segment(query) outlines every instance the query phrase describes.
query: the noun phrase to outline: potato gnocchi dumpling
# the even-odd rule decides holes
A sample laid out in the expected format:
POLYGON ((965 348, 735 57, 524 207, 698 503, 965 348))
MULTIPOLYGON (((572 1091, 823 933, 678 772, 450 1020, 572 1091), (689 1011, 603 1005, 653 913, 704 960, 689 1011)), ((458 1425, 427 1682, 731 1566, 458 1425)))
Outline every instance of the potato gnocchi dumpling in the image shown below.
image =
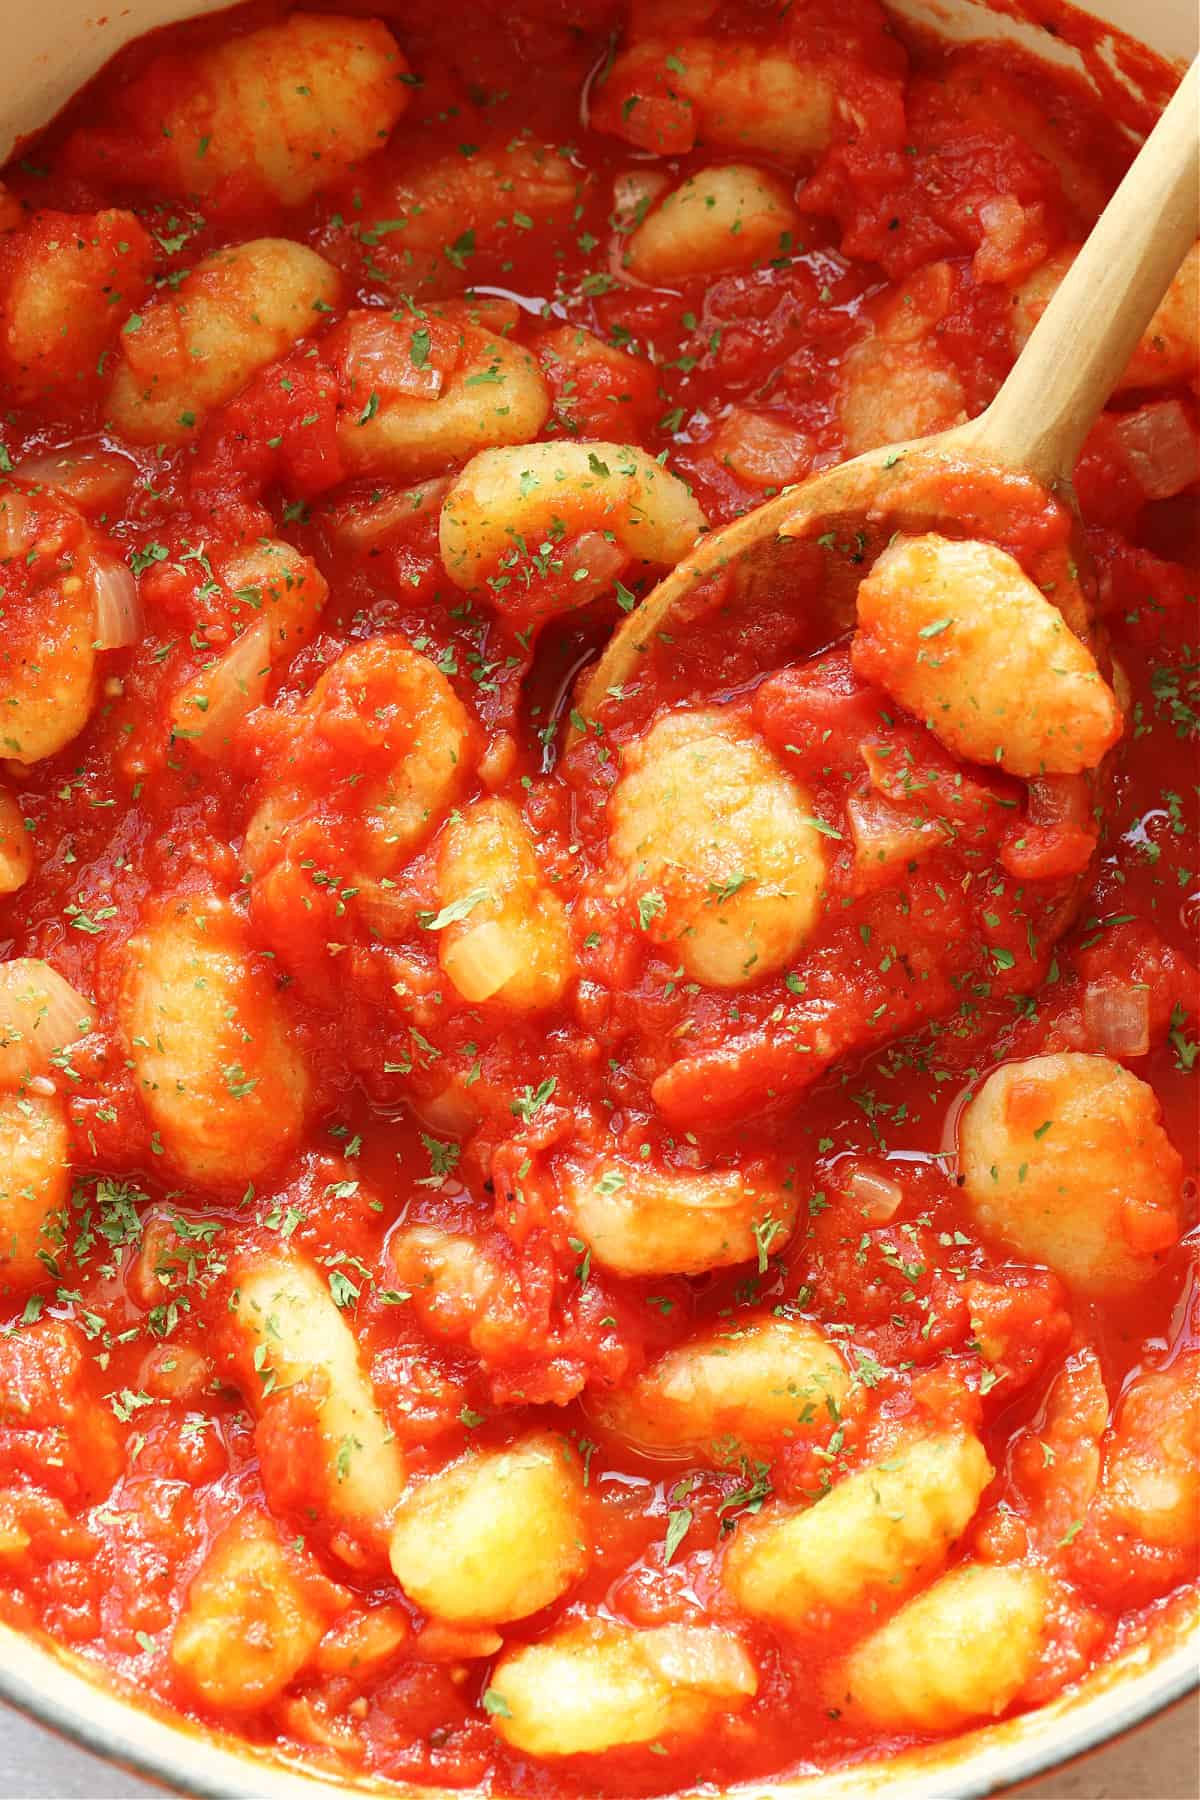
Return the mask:
POLYGON ((292 1036, 290 1018, 273 978, 253 960, 247 930, 226 902, 215 899, 181 898, 158 907, 129 942, 119 1008, 120 1021, 137 1088, 170 1166, 202 1187, 245 1186, 271 1169, 297 1140, 305 1121, 311 1082, 292 1036))
POLYGON ((984 542, 951 540, 931 533, 901 540, 885 550, 858 591, 853 660, 858 674, 883 686, 958 756, 1024 777, 1078 773, 1096 766, 1122 733, 1122 711, 1089 650, 1074 634, 1055 605, 1040 592, 1008 553, 984 542))
POLYGON ((48 1280, 47 1258, 53 1258, 62 1237, 52 1229, 59 1213, 65 1216, 70 1189, 70 1146, 65 1107, 59 1097, 32 1093, 0 1092, 0 1293, 23 1292, 48 1280))
POLYGON ((621 776, 608 804, 613 891, 627 895, 634 923, 679 960, 690 977, 709 986, 738 989, 786 966, 798 953, 817 922, 825 876, 823 841, 809 796, 780 765, 752 730, 735 718, 716 710, 671 713, 658 720, 645 735, 623 749, 621 776))
POLYGON ((22 230, 0 244, 0 373, 11 399, 24 404, 93 379, 123 325, 131 330, 131 315, 147 293, 154 255, 152 240, 132 212, 112 209, 86 215, 39 211, 22 230))
POLYGON ((548 230, 571 218, 584 177, 560 150, 519 133, 502 144, 475 148, 469 156, 457 150, 397 176, 376 171, 368 183, 355 217, 359 241, 368 248, 375 273, 400 294, 454 294, 471 285, 479 254, 494 251, 507 235, 534 229, 548 230))
POLYGON ((820 1328, 804 1320, 767 1316, 755 1319, 738 1316, 667 1351, 625 1387, 598 1399, 593 1410, 605 1427, 649 1454, 718 1456, 722 1460, 735 1459, 749 1449, 762 1450, 796 1435, 801 1428, 833 1419, 850 1385, 846 1366, 820 1328))
POLYGON ((1196 1572, 1200 1553, 1200 1352, 1190 1349, 1174 1356, 1165 1367, 1143 1369, 1123 1391, 1102 1450, 1099 1478, 1080 1531, 1072 1531, 1067 1564, 1071 1577, 1104 1603, 1121 1605, 1132 1595, 1143 1601, 1159 1597, 1196 1572))
POLYGON ((500 1624, 536 1613, 563 1594, 584 1572, 590 1559, 580 1464, 567 1438, 546 1432, 529 1434, 503 1449, 473 1453, 413 1488, 401 1501, 389 1542, 392 1571, 411 1600, 432 1616, 464 1625, 500 1624))
POLYGON ((390 1516, 402 1494, 404 1462, 360 1363, 357 1340, 332 1295, 328 1280, 299 1256, 251 1256, 236 1272, 230 1313, 246 1343, 238 1374, 245 1399, 260 1419, 268 1420, 284 1406, 307 1422, 311 1413, 315 1438, 306 1431, 301 1440, 310 1456, 317 1447, 323 1464, 319 1472, 323 1517, 347 1531, 355 1543, 382 1544, 390 1516))
POLYGON ((628 237, 623 264, 641 281, 659 284, 751 265, 764 258, 786 254, 798 218, 787 183, 751 165, 737 163, 704 169, 669 192, 628 237))
POLYGON ((171 1636, 170 1659, 177 1678, 190 1697, 205 1705, 243 1712, 254 1711, 276 1698, 309 1662, 332 1617, 349 1604, 349 1595, 324 1579, 299 1550, 286 1551, 270 1518, 263 1512, 249 1508, 218 1535, 188 1589, 186 1601, 171 1636))
POLYGON ((758 1679, 753 1663, 736 1634, 713 1627, 671 1625, 642 1629, 596 1618, 567 1624, 540 1642, 506 1651, 493 1670, 489 1690, 504 1702, 492 1715, 492 1725, 505 1742, 525 1754, 546 1757, 592 1754, 623 1746, 695 1736, 724 1716, 734 1713, 757 1692, 758 1679))
POLYGON ((30 834, 16 798, 6 789, 0 787, 0 895, 16 892, 28 880, 33 868, 33 852, 30 834))
POLYGON ((307 247, 283 238, 259 238, 202 258, 175 288, 164 289, 148 303, 135 331, 127 323, 108 392, 108 418, 124 437, 135 444, 182 444, 193 437, 210 411, 237 393, 257 370, 276 360, 296 343, 319 328, 339 295, 340 279, 332 267, 307 247))
POLYGON ((0 756, 23 765, 35 764, 64 748, 86 727, 96 701, 101 640, 99 603, 102 584, 113 579, 133 585, 129 570, 116 562, 115 548, 105 549, 88 528, 79 512, 59 495, 36 484, 0 483, 0 582, 4 629, 0 649, 0 756))
POLYGON ((347 404, 339 416, 338 444, 346 468, 352 473, 385 475, 406 481, 442 472, 446 466, 496 446, 527 443, 537 436, 550 414, 551 396, 531 354, 494 332, 468 322, 439 328, 421 315, 398 317, 382 311, 353 311, 331 335, 324 349, 346 384, 347 404), (431 349, 437 329, 439 355, 431 349))
POLYGON ((928 265, 906 280, 867 317, 867 334, 854 343, 843 359, 838 407, 848 459, 876 447, 927 436, 966 420, 966 394, 957 368, 941 345, 936 330, 953 305, 954 279, 950 264, 943 262, 928 265))
POLYGON ((584 1166, 566 1162, 559 1171, 559 1189, 579 1235, 589 1244, 598 1265, 627 1276, 694 1274, 764 1257, 772 1249, 783 1249, 794 1222, 798 1203, 794 1193, 771 1178, 758 1179, 750 1169, 694 1171, 615 1161, 584 1166))
POLYGON ((537 358, 554 396, 555 424, 564 434, 624 443, 640 440, 658 415, 657 380, 650 358, 620 350, 581 326, 564 324, 540 336, 536 345, 537 358))
POLYGON ((0 1088, 23 1088, 35 1078, 50 1074, 60 1054, 92 1030, 96 1022, 96 1009, 50 964, 41 958, 10 958, 0 963, 0 1007, 4 1019, 0 1027, 0 1088))
POLYGON ((724 1558, 723 1581, 727 1593, 744 1612, 786 1627, 820 1629, 828 1614, 850 1612, 868 1599, 898 1598, 939 1568, 973 1516, 994 1471, 979 1440, 965 1431, 932 1433, 901 1443, 883 1460, 843 1478, 807 1510, 788 1513, 772 1507, 741 1524, 724 1558))
POLYGON ((210 558, 212 569, 233 598, 232 610, 241 631, 225 649, 206 658, 177 692, 172 704, 173 736, 194 742, 207 756, 219 756, 227 748, 230 736, 247 712, 262 700, 272 664, 284 661, 309 638, 328 596, 328 585, 314 561, 283 541, 263 538, 228 553, 210 558))
POLYGON ((1099 1508, 1109 1519, 1148 1543, 1193 1548, 1200 1540, 1200 1362, 1195 1354, 1179 1358, 1169 1369, 1143 1373, 1125 1390, 1118 1407, 1100 1481, 1099 1508))
POLYGON ((721 468, 731 470, 739 480, 753 487, 768 489, 780 488, 798 481, 811 467, 812 447, 808 436, 781 418, 752 408, 735 405, 729 408, 707 446, 708 452, 721 468))
POLYGON ((1034 1673, 1046 1633, 1051 1594, 1048 1578, 1037 1569, 967 1564, 942 1578, 856 1647, 825 1681, 828 1706, 875 1725, 898 1731, 948 1731, 1005 1712, 1034 1673))
POLYGON ((762 152, 787 164, 800 162, 825 148, 832 136, 838 95, 826 69, 748 39, 689 36, 642 40, 621 54, 592 96, 590 124, 654 153, 673 154, 690 149, 697 142, 744 152, 762 152))
POLYGON ((965 1195, 979 1226, 1024 1258, 1045 1263, 1081 1293, 1100 1297, 1130 1292, 1156 1272, 1162 1255, 1178 1238, 1182 1162, 1163 1129, 1158 1101, 1150 1087, 1108 1057, 1058 1052, 1008 1064, 995 1071, 965 1108, 959 1124, 959 1160, 965 1195))
POLYGON ((542 875, 532 838, 516 807, 508 800, 490 799, 475 803, 446 827, 438 852, 439 961, 461 996, 473 1004, 491 1002, 515 1012, 535 1011, 554 1005, 573 975, 573 957, 566 909, 542 875))
MULTIPOLYGON (((1169 386, 1194 380, 1200 370, 1200 331, 1196 328, 1200 312, 1200 243, 1188 252, 1117 385, 1115 392, 1169 386)), ((1058 252, 1038 268, 1013 294, 1012 332, 1014 354, 1019 354, 1078 252, 1073 248, 1058 252)))
POLYGON ((482 452, 470 461, 443 502, 438 535, 445 571, 458 586, 470 590, 542 546, 544 540, 560 542, 588 531, 612 537, 631 558, 672 566, 692 549, 705 521, 687 487, 660 464, 635 446, 612 443, 573 444, 557 442, 482 452))
MULTIPOLYGON (((299 12, 277 24, 226 38, 184 58, 171 55, 154 61, 120 96, 120 112, 128 125, 97 134, 96 149, 121 157, 126 136, 140 143, 151 142, 152 181, 183 198, 205 197, 228 185, 293 207, 333 184, 383 145, 408 102, 407 65, 387 27, 378 20, 299 12)), ((86 157, 91 148, 85 135, 81 149, 86 157)))
POLYGON ((429 835, 458 796, 470 771, 471 729, 468 715, 445 676, 398 632, 350 645, 319 677, 294 720, 291 755, 266 780, 245 833, 244 860, 253 873, 260 870, 284 848, 288 834, 314 808, 333 797, 348 807, 353 821, 353 839, 346 846, 364 875, 385 878, 429 835), (350 780, 330 778, 341 740, 358 746, 350 780))

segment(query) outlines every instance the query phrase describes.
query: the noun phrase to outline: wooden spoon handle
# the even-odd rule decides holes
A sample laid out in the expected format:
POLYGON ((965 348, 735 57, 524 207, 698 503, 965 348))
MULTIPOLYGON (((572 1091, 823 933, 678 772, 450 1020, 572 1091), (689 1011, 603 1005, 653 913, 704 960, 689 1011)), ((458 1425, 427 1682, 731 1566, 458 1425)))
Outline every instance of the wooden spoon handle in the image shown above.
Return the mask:
POLYGON ((1087 432, 1103 407, 1200 228, 1200 58, 1192 65, 1050 302, 996 398, 969 431, 973 451, 1028 470, 1046 482, 1069 478, 1087 432))

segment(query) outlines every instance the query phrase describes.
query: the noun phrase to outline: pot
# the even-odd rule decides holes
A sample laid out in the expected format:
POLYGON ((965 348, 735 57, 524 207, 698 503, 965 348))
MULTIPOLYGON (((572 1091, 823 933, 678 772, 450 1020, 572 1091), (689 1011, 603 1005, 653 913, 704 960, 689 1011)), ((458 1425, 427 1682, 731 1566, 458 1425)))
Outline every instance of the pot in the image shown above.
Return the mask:
MULTIPOLYGON (((1169 1604, 1144 1641, 1041 1710, 882 1762, 828 1775, 753 1783, 754 1800, 973 1800, 1012 1787, 1101 1746, 1193 1692, 1200 1683, 1200 1606, 1169 1604)), ((160 1780, 176 1791, 221 1800, 319 1800, 349 1793, 398 1793, 366 1780, 325 1778, 315 1770, 255 1751, 225 1733, 205 1731, 143 1706, 93 1678, 82 1659, 0 1626, 0 1696, 96 1754, 160 1780)), ((128 39, 179 18, 217 10, 228 0, 131 0, 108 15, 94 13, 91 0, 42 0, 42 5, 11 8, 5 21, 6 53, 0 68, 0 156, 7 158, 16 142, 48 120, 128 39)), ((1005 36, 1017 39, 1043 56, 1079 68, 1081 60, 1064 39, 1022 19, 1023 0, 997 0, 997 11, 973 0, 885 0, 895 13, 959 39, 1005 36)), ((1178 64, 1196 54, 1198 26, 1194 0, 1091 0, 1085 11, 1178 64)), ((410 1800, 462 1800, 458 1793, 406 1786, 410 1800)))

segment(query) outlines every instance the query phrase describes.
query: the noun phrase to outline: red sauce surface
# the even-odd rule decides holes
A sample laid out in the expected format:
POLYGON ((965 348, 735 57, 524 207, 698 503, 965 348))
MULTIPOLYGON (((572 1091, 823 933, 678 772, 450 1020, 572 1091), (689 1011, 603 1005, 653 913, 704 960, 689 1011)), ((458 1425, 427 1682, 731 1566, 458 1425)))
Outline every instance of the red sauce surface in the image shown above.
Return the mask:
MULTIPOLYGON (((411 302, 428 305, 431 360, 458 354, 436 300, 466 291, 516 299, 507 334, 536 352, 549 331, 580 325, 629 356, 623 376, 596 362, 559 393, 549 434, 637 443, 689 482, 711 525, 845 455, 853 353, 911 293, 937 299, 922 343, 957 415, 980 411, 1013 361, 1013 289, 1086 226, 1130 157, 1129 142, 1080 82, 1002 47, 951 49, 906 34, 870 1, 677 10, 662 29, 794 44, 857 97, 856 125, 783 172, 804 215, 796 241, 756 267, 653 288, 627 280, 612 222, 614 175, 650 167, 677 180, 733 154, 695 145, 671 96, 647 103, 639 145, 617 135, 624 97, 604 77, 626 25, 620 7, 593 0, 413 4, 345 8, 388 22, 415 80, 387 147, 332 188, 288 210, 235 180, 195 204, 158 195, 153 125, 122 98, 152 63, 165 111, 196 49, 281 16, 263 3, 131 45, 4 174, 23 217, 0 245, 0 303, 55 215, 129 208, 143 233, 119 226, 112 316, 123 333, 212 249, 270 233, 314 246, 343 272, 343 297, 294 351, 251 378, 182 449, 124 445, 105 414, 116 335, 62 355, 53 381, 5 368, 4 469, 61 448, 118 452, 133 477, 82 502, 95 530, 138 575, 145 635, 102 658, 100 695, 86 730, 50 759, 6 768, 35 858, 29 881, 0 903, 3 955, 45 958, 96 1005, 96 1026, 51 1073, 69 1111, 72 1191, 41 1277, 0 1305, 0 1613, 171 1709, 374 1776, 526 1794, 631 1796, 838 1766, 924 1740, 875 1728, 827 1704, 825 1674, 868 1625, 861 1612, 787 1635, 738 1616, 719 1586, 722 1548, 771 1499, 801 1505, 920 1425, 961 1421, 980 1432, 997 1475, 950 1561, 1033 1562, 1054 1576, 1053 1624, 1014 1711, 1040 1703, 1148 1631, 1195 1576, 1195 1549, 1158 1549, 1055 1496, 1065 1448, 1040 1454, 1051 1384, 1093 1352, 1112 1408, 1146 1370, 1186 1372, 1195 1340, 1197 482, 1148 482, 1120 422, 1170 398, 1195 439, 1195 383, 1122 391, 1090 437, 1077 474, 1100 618, 1133 694, 1125 738, 1095 787, 1104 825, 1042 813, 1023 782, 957 760, 850 665, 845 619, 808 605, 837 558, 843 589, 862 573, 852 541, 817 547, 792 586, 745 608, 712 590, 577 748, 563 752, 574 679, 658 570, 632 563, 602 596, 573 611, 566 540, 515 566, 510 585, 466 596, 444 576, 434 506, 354 545, 345 521, 410 483, 350 475, 335 431, 339 412, 372 404, 338 362, 340 319, 354 307, 396 308, 408 275, 394 234, 355 226, 377 183, 418 173, 437 155, 502 148, 518 133, 564 150, 578 193, 538 223, 470 224, 411 302), (588 1570, 552 1608, 499 1630, 508 1646, 595 1612, 638 1626, 718 1620, 736 1630, 758 1670, 758 1694, 696 1737, 543 1764, 505 1747, 493 1729, 491 1658, 439 1641, 378 1558, 340 1554, 303 1408, 262 1410, 229 1313, 239 1270, 263 1246, 306 1258, 328 1279, 410 1472, 419 1475, 536 1423, 568 1436, 587 1467, 588 1570), (445 673, 474 725, 459 804, 492 791, 520 808, 570 923, 576 974, 559 1003, 531 1015, 466 1004, 437 970, 437 831, 407 859, 386 934, 362 903, 344 859, 354 782, 394 754, 412 720, 345 728, 305 765, 298 704, 342 649, 401 632, 445 673), (609 797, 624 746, 666 709, 729 706, 806 786, 828 842, 823 921, 793 968, 731 992, 690 985, 653 922, 605 887, 609 797), (955 1121, 994 1066, 1052 1050, 1101 1051, 1089 994, 1148 989, 1149 1047, 1126 1062, 1154 1091, 1187 1170, 1153 1273, 1128 1296, 1094 1300, 978 1232, 956 1184, 955 1121), (177 900, 218 896, 245 919, 254 978, 284 994, 290 1034, 313 1080, 303 1133, 259 1180, 182 1181, 141 1099, 119 1005, 131 937, 177 900), (171 1663, 172 1632, 212 1539, 249 1506, 266 1507, 341 1596, 342 1619, 387 1606, 400 1641, 367 1671, 311 1659, 279 1698, 230 1719, 203 1703, 171 1663), (841 1416, 807 1420, 773 1453, 655 1462, 597 1425, 596 1400, 702 1326, 764 1312, 818 1321, 855 1373, 841 1416), (756 1261, 690 1278, 624 1279, 597 1266, 577 1236, 557 1179, 566 1160, 771 1171, 798 1200, 794 1232, 763 1226, 756 1261), (241 628, 221 558, 266 536, 311 556, 330 587, 325 607, 214 759, 180 732, 176 696, 241 628), (864 788, 863 745, 885 769, 905 765, 952 840, 893 881, 864 882, 848 843, 847 799, 864 788), (494 1260, 486 1315, 438 1333, 395 1275, 389 1245, 413 1223, 465 1233, 494 1260), (250 881, 240 855, 253 797, 295 769, 327 790, 297 851, 250 881), (847 1184, 862 1169, 900 1183, 900 1211, 872 1225, 847 1184), (1071 179, 1004 112, 1012 93, 1053 128, 1071 179), (774 460, 754 465, 734 427, 748 410, 778 426, 774 460), (432 1121, 450 1083, 477 1114, 460 1136, 432 1121), (980 1323, 1009 1346, 989 1363, 980 1323)), ((39 631, 36 580, 15 557, 4 565, 6 649, 39 631)), ((1060 515, 1017 511, 1011 547, 1027 567, 1054 545, 1060 515)))

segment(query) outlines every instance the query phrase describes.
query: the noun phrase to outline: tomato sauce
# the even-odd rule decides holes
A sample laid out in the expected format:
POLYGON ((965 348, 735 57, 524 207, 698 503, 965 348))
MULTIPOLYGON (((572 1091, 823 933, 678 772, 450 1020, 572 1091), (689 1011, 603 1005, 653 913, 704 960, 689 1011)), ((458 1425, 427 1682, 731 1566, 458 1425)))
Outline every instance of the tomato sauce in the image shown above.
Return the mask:
MULTIPOLYGON (((853 662, 853 589, 883 545, 846 534, 798 546, 787 586, 745 596, 713 581, 590 725, 575 711, 575 682, 662 568, 633 560, 578 606, 570 537, 517 546, 489 584, 456 587, 439 554, 440 503, 465 456, 411 479, 353 467, 340 420, 374 421, 392 375, 354 362, 346 315, 372 306, 412 324, 408 362, 443 383, 460 367, 463 294, 491 329, 540 358, 553 405, 541 438, 638 445, 685 481, 711 526, 854 451, 849 392, 943 394, 947 424, 981 410, 1014 360, 1013 295, 1052 256, 1081 238, 1132 154, 1109 94, 1001 44, 953 48, 910 30, 867 0, 801 6, 634 4, 635 34, 791 46, 857 103, 824 150, 795 159, 714 149, 669 80, 621 87, 630 23, 617 0, 348 4, 336 11, 384 21, 404 55, 407 106, 386 145, 312 196, 281 205, 249 169, 181 199, 153 124, 187 95, 199 53, 285 17, 290 8, 262 0, 131 44, 3 172, 15 212, 0 245, 0 312, 43 241, 84 213, 109 220, 91 245, 119 330, 86 321, 33 375, 4 337, 3 469, 21 494, 68 452, 77 462, 64 555, 82 513, 96 544, 136 577, 143 629, 102 656, 91 718, 53 755, 4 765, 34 868, 0 903, 4 958, 43 958, 95 1007, 91 1025, 32 1090, 64 1097, 72 1181, 33 1280, 0 1296, 0 1614, 151 1704, 336 1769, 511 1794, 634 1796, 835 1768, 943 1735, 881 1725, 828 1703, 827 1673, 871 1625, 863 1606, 792 1634, 737 1614, 720 1576, 738 1525, 812 1503, 920 1426, 977 1431, 996 1474, 948 1563, 1037 1563, 1054 1587, 1037 1668, 1005 1710, 1036 1706, 1180 1614, 1196 1576, 1195 1545, 1158 1543, 1071 1500, 1075 1450, 1050 1401, 1082 1421, 1087 1368, 1107 1395, 1100 1435, 1143 1373, 1185 1369, 1196 1344, 1197 578, 1196 378, 1122 390, 1092 432, 1076 472, 1105 668, 1129 691, 1123 743, 1080 787, 963 763, 853 662), (261 1254, 303 1257, 327 1283, 411 1479, 536 1426, 566 1436, 583 1471, 588 1568, 551 1606, 489 1634, 429 1619, 379 1560, 340 1538, 311 1412, 265 1401, 236 1315, 239 1274, 261 1254), (716 708, 757 737, 809 798, 825 861, 821 926, 787 966, 727 989, 689 978, 660 892, 633 900, 611 882, 612 796, 628 749, 668 710, 716 708), (980 1229, 962 1195, 957 1122, 991 1070, 1020 1058, 1077 1051, 1112 1054, 1152 1088, 1186 1169, 1172 1230, 1143 1220, 1150 1273, 1121 1295, 1092 1296, 980 1229), (350 865, 358 801, 410 748, 419 719, 379 691, 310 728, 304 702, 342 652, 400 634, 445 677, 467 719, 455 809, 492 795, 518 808, 569 923, 573 976, 552 1005, 524 1012, 463 1000, 439 960, 444 871, 444 835, 419 832, 396 880, 362 884, 350 865), (244 967, 287 1007, 289 1042, 308 1076, 302 1131, 251 1180, 184 1174, 147 1101, 122 999, 148 920, 217 894, 245 936, 244 967), (546 1760, 505 1742, 499 1652, 595 1614, 636 1627, 717 1623, 735 1629, 756 1670, 756 1692, 696 1734, 546 1760), (340 273, 340 298, 173 443, 131 442, 108 415, 113 366, 204 256, 264 235, 308 245, 340 273), (664 1462, 605 1427, 604 1398, 700 1330, 763 1315, 816 1321, 847 1362, 849 1393, 764 1453, 736 1441, 664 1462), (191 1584, 220 1532, 251 1506, 274 1515, 337 1626, 277 1695, 226 1710, 196 1694, 170 1653, 191 1584), (797 1218, 758 1218, 750 1257, 695 1274, 623 1275, 603 1265, 564 1205, 564 1168, 747 1171, 787 1195, 797 1218), (652 172, 675 186, 734 156, 795 186, 798 223, 770 258, 656 287, 627 276, 619 183, 652 172), (199 745, 212 701, 180 711, 247 624, 232 556, 266 540, 287 546, 329 585, 323 605, 287 594, 289 640, 213 754, 199 745), (496 155, 521 135, 570 170, 566 200, 461 213, 457 235, 424 249, 385 210, 442 159, 496 155), (915 794, 937 848, 874 873, 855 852, 854 805, 896 821, 915 794), (454 1233, 484 1256, 488 1288, 433 1304, 408 1233, 454 1233), (247 869, 251 801, 295 783, 316 795, 289 852, 247 869), (387 1654, 339 1656, 332 1634, 386 1616, 387 1654), (1146 1025, 1133 1046, 1103 1024, 1113 994, 1146 1025), (579 328, 625 359, 560 353, 579 328)), ((1013 483, 1005 543, 1028 571, 1066 554, 1069 515, 1013 483)), ((40 644, 36 557, 4 560, 6 656, 40 644)), ((938 496, 969 532, 975 489, 938 496)), ((232 1060, 228 1094, 260 1081, 232 1060)))

